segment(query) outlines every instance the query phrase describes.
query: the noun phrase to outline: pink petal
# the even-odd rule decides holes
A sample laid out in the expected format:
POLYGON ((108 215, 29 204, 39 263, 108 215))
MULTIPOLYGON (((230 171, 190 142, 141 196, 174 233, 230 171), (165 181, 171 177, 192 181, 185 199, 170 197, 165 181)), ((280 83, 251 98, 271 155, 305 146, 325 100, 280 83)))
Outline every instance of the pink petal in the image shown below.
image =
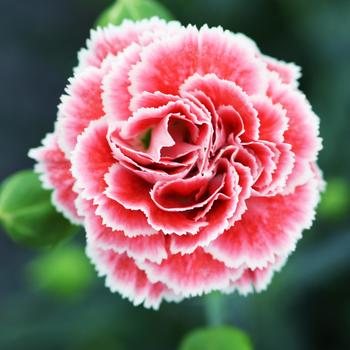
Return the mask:
POLYGON ((241 220, 210 244, 205 250, 209 252, 217 259, 224 262, 228 266, 233 267, 237 267, 245 264, 252 269, 265 267, 267 263, 273 261, 275 255, 287 255, 294 250, 296 243, 301 236, 303 230, 310 227, 315 214, 315 207, 319 200, 319 193, 314 178, 307 183, 307 184, 297 187, 294 193, 284 196, 279 195, 274 197, 251 197, 247 202, 247 209, 241 220))
POLYGON ((200 230, 196 235, 183 235, 181 236, 171 235, 170 240, 170 251, 173 253, 190 254, 198 247, 204 247, 208 245, 227 229, 240 219, 246 208, 245 200, 249 198, 252 181, 250 174, 249 169, 239 164, 234 164, 237 175, 230 173, 233 170, 227 171, 226 185, 226 190, 231 190, 232 191, 228 196, 229 199, 218 197, 206 211, 205 215, 208 225, 200 230))
POLYGON ((103 194, 98 197, 94 199, 94 203, 97 205, 96 214, 102 218, 102 224, 110 228, 115 231, 123 231, 126 236, 130 237, 154 235, 158 232, 148 223, 147 218, 143 212, 139 210, 131 210, 127 209, 122 205, 115 200, 110 198, 103 194))
POLYGON ((251 142, 244 145, 246 149, 248 149, 251 154, 253 154, 256 159, 260 169, 259 172, 260 173, 256 181, 255 180, 254 188, 259 188, 270 183, 272 180, 272 175, 276 169, 275 159, 279 157, 279 151, 277 149, 274 144, 264 141, 266 142, 260 141, 255 142, 251 142))
POLYGON ((159 91, 170 94, 177 94, 179 88, 186 79, 197 73, 203 75, 209 73, 216 74, 219 78, 229 80, 240 86, 249 94, 264 92, 267 86, 265 65, 257 58, 251 44, 242 36, 235 35, 227 31, 225 32, 220 28, 209 28, 205 26, 198 31, 195 27, 189 27, 170 39, 166 38, 155 42, 144 49, 141 55, 141 61, 131 70, 130 77, 132 82, 131 91, 133 95, 146 91, 151 92, 159 91))
POLYGON ((225 174, 219 174, 211 176, 205 176, 204 174, 195 176, 189 179, 182 179, 170 181, 162 183, 156 183, 151 192, 151 197, 155 204, 162 210, 176 212, 189 210, 197 208, 201 208, 212 202, 219 192, 223 187, 225 179, 225 174))
POLYGON ((103 96, 102 94, 104 109, 108 117, 111 121, 116 120, 127 120, 132 114, 129 107, 131 98, 131 95, 128 89, 130 85, 129 72, 133 65, 139 61, 142 47, 135 44, 133 44, 128 47, 119 55, 111 61, 111 71, 104 77, 103 84, 103 96))
POLYGON ((266 289, 269 283, 270 283, 275 272, 280 270, 286 262, 286 257, 282 257, 276 256, 273 262, 269 263, 266 267, 262 268, 257 268, 253 270, 248 268, 244 270, 242 276, 237 280, 231 283, 231 285, 228 289, 223 292, 227 293, 231 293, 235 290, 238 290, 240 294, 245 295, 251 293, 255 290, 256 292, 260 292, 266 289))
POLYGON ((190 171, 198 156, 195 152, 188 154, 181 158, 181 162, 177 161, 168 161, 155 162, 151 161, 143 165, 143 164, 137 161, 138 155, 134 152, 129 152, 128 150, 119 148, 116 147, 113 151, 115 156, 124 167, 149 183, 154 183, 158 181, 163 181, 186 176, 190 171))
POLYGON ((61 98, 62 102, 59 108, 59 115, 57 127, 58 141, 61 147, 69 158, 77 142, 78 137, 90 123, 93 120, 101 118, 104 114, 102 103, 101 94, 102 93, 101 86, 102 79, 104 74, 102 70, 90 66, 88 69, 78 74, 70 81, 70 85, 67 89, 67 95, 65 95, 61 98))
POLYGON ((151 19, 134 22, 126 20, 119 26, 110 25, 104 28, 98 28, 95 30, 91 30, 90 38, 87 42, 87 49, 82 49, 79 53, 79 66, 77 67, 77 71, 84 69, 89 66, 100 67, 101 65, 108 55, 112 55, 115 56, 133 43, 139 43, 144 35, 149 33, 151 35, 149 39, 144 41, 153 41, 152 33, 158 33, 155 37, 163 34, 163 31, 168 32, 168 24, 164 21, 155 17, 151 19))
POLYGON ((242 269, 232 269, 227 267, 219 261, 214 259, 210 254, 206 253, 200 248, 199 248, 191 254, 182 255, 178 254, 171 256, 160 264, 156 264, 146 261, 137 263, 146 273, 149 279, 154 283, 160 282, 165 284, 176 293, 186 297, 200 295, 216 290, 228 288, 230 282, 238 279, 242 273, 242 269))
POLYGON ((259 132, 259 139, 272 142, 279 143, 284 141, 284 133, 288 126, 288 119, 286 116, 286 111, 278 104, 273 104, 271 100, 265 96, 258 95, 256 96, 250 97, 254 107, 258 113, 258 118, 260 123, 259 132))
POLYGON ((90 244, 105 250, 112 250, 119 254, 127 253, 128 256, 135 259, 143 260, 147 259, 153 262, 159 263, 168 256, 167 255, 164 236, 160 233, 148 236, 127 237, 123 231, 114 231, 104 225, 101 218, 95 214, 96 208, 91 201, 86 201, 80 197, 79 202, 79 208, 84 216, 84 223, 87 234, 87 239, 90 244))
MULTIPOLYGON (((258 192, 261 194, 269 196, 279 194, 286 194, 285 189, 287 180, 290 180, 290 176, 293 170, 294 166, 294 155, 289 144, 281 143, 276 145, 276 149, 279 154, 277 159, 275 159, 276 164, 276 168, 272 174, 271 178, 271 182, 259 189, 258 192)), ((297 184, 298 185, 304 184, 308 180, 304 180, 297 184)), ((306 178, 309 179, 310 177, 306 178)))
POLYGON ((192 234, 196 234, 201 227, 202 227, 208 224, 203 221, 194 221, 189 214, 181 212, 169 212, 159 209, 152 200, 150 196, 150 185, 140 177, 120 166, 114 166, 111 169, 106 179, 108 186, 106 193, 108 197, 116 201, 125 208, 132 210, 141 210, 146 214, 148 223, 157 231, 162 231, 167 234, 175 234, 180 235, 188 233, 192 234))
POLYGON ((78 214, 74 204, 77 195, 73 190, 74 183, 75 181, 70 172, 71 163, 70 162, 60 148, 57 142, 57 134, 48 134, 43 141, 43 146, 29 151, 29 156, 38 162, 35 166, 35 169, 40 175, 41 180, 45 188, 53 190, 52 200, 56 208, 68 219, 73 223, 80 224, 81 222, 81 218, 78 214))
POLYGON ((232 106, 235 111, 240 115, 244 126, 244 135, 240 137, 246 140, 256 140, 259 136, 259 121, 257 117, 257 113, 245 92, 238 86, 235 83, 220 79, 214 74, 208 74, 203 77, 196 74, 188 79, 181 87, 181 91, 184 92, 200 91, 204 93, 206 97, 210 99, 216 109, 222 106, 232 106))
POLYGON ((298 85, 298 80, 301 76, 301 68, 293 63, 287 63, 283 61, 275 59, 275 58, 267 56, 263 56, 263 59, 266 63, 269 70, 277 73, 279 77, 283 83, 293 85, 291 86, 297 87, 298 85))
POLYGON ((317 117, 313 112, 309 103, 301 92, 290 87, 289 85, 283 84, 276 79, 272 79, 268 91, 268 95, 275 104, 280 104, 285 109, 289 127, 284 134, 285 142, 290 143, 293 151, 297 157, 305 158, 311 161, 315 160, 319 151, 321 146, 318 134, 319 121, 317 117))
POLYGON ((113 157, 107 139, 107 123, 105 118, 103 118, 92 122, 79 138, 77 145, 72 155, 72 173, 76 180, 77 187, 85 199, 93 199, 104 191, 106 187, 104 177, 111 165, 113 165, 116 161, 113 157))
POLYGON ((286 111, 286 115, 289 119, 288 128, 284 134, 285 142, 292 146, 292 151, 295 155, 295 161, 293 170, 287 181, 286 192, 291 192, 295 187, 307 181, 312 175, 309 164, 316 160, 318 153, 321 148, 321 141, 318 135, 319 120, 312 110, 310 105, 302 93, 288 85, 281 83, 277 78, 271 79, 268 94, 275 104, 280 104, 286 111))
POLYGON ((132 258, 128 257, 125 253, 120 255, 112 250, 104 250, 89 244, 88 245, 86 251, 88 255, 93 262, 100 276, 106 276, 106 286, 113 292, 117 292, 121 294, 123 298, 126 298, 131 301, 135 305, 143 304, 147 308, 158 309, 162 299, 173 300, 178 298, 169 288, 162 283, 157 282, 155 283, 150 282, 145 272, 139 269, 132 258))

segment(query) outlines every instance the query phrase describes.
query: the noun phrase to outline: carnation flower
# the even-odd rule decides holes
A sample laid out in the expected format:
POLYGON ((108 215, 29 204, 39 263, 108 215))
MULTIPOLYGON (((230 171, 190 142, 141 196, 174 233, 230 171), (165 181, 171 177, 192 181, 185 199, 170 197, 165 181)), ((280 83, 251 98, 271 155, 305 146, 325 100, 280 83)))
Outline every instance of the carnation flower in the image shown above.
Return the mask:
POLYGON ((304 229, 311 226, 323 181, 315 162, 322 143, 318 135, 319 120, 298 88, 299 68, 293 64, 275 60, 262 54, 253 41, 241 34, 234 34, 221 28, 183 26, 176 22, 167 22, 154 18, 137 22, 125 21, 122 25, 93 30, 85 48, 79 54, 79 63, 62 99, 54 132, 45 137, 42 146, 30 152, 45 186, 53 190, 53 202, 62 213, 73 222, 84 225, 87 236, 87 253, 101 276, 105 276, 107 286, 136 304, 157 308, 162 300, 175 301, 213 291, 248 293, 265 289, 275 271, 279 270, 293 250, 304 229))

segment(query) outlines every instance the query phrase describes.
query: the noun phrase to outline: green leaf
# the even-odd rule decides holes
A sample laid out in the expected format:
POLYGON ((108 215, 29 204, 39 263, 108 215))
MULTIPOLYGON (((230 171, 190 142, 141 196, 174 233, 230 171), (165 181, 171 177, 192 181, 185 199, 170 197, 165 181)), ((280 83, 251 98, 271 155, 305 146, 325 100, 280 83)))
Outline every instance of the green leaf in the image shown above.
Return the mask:
POLYGON ((121 24, 124 19, 139 20, 146 18, 150 18, 154 16, 157 16, 166 20, 170 20, 174 18, 165 7, 154 0, 118 0, 109 7, 101 14, 96 23, 97 25, 102 27, 107 25, 111 23, 117 25, 121 24))
POLYGON ((95 273, 84 252, 84 248, 74 245, 64 245, 39 256, 28 265, 27 270, 27 274, 32 285, 36 289, 45 291, 59 297, 72 298, 81 296, 92 284, 95 279, 95 273))
POLYGON ((350 207, 350 188, 346 180, 339 178, 333 178, 327 182, 326 192, 322 196, 322 200, 319 206, 318 211, 321 216, 327 219, 338 219, 346 216, 350 207))
POLYGON ((180 350, 249 350, 253 349, 251 342, 246 334, 240 330, 232 327, 224 326, 213 328, 205 328, 193 331, 193 332, 186 336, 181 345, 180 350))
POLYGON ((5 180, 0 189, 0 221, 11 238, 15 241, 24 245, 35 247, 50 247, 75 233, 79 227, 71 224, 59 213, 55 209, 51 202, 51 192, 43 189, 37 174, 30 170, 19 172, 5 180))

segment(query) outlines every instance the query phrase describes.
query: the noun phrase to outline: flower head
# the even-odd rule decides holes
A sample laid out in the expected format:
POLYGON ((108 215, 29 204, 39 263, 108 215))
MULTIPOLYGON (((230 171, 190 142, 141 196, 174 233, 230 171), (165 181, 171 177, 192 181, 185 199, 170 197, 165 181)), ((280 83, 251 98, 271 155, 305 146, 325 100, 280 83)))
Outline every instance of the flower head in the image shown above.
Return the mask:
POLYGON ((43 142, 43 146, 31 151, 45 185, 54 190, 54 203, 71 221, 82 223, 87 231, 87 253, 112 291, 117 291, 135 303, 157 308, 162 300, 177 300, 217 290, 226 292, 237 290, 243 293, 264 289, 275 271, 281 267, 301 236, 302 231, 311 225, 322 182, 316 163, 321 144, 318 134, 318 119, 296 83, 300 75, 298 67, 262 55, 252 40, 241 34, 236 34, 217 28, 182 26, 177 22, 167 22, 154 18, 137 22, 125 21, 122 25, 93 30, 87 45, 79 54, 79 64, 62 100, 55 129, 43 142))

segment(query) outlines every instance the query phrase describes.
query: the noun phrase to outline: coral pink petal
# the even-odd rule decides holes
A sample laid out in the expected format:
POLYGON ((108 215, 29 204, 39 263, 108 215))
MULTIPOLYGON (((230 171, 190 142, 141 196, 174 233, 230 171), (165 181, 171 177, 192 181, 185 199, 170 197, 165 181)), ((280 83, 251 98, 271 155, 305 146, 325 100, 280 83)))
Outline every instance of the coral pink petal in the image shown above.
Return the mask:
POLYGON ((258 113, 258 118, 260 123, 259 132, 259 139, 272 142, 279 143, 284 141, 284 133, 288 126, 288 119, 286 116, 286 111, 280 106, 282 105, 275 104, 268 98, 266 96, 258 95, 256 96, 250 97, 254 107, 258 113))
MULTIPOLYGON (((287 194, 286 187, 286 183, 289 179, 289 177, 294 167, 294 155, 289 144, 281 143, 276 145, 276 149, 278 150, 279 154, 278 158, 276 161, 276 168, 272 175, 271 183, 264 188, 260 189, 260 194, 271 195, 275 195, 279 193, 287 194)), ((310 177, 308 177, 304 180, 299 183, 295 184, 294 189, 297 185, 301 185, 307 182, 310 177)))
POLYGON ((160 264, 155 264, 147 261, 137 263, 146 273, 150 280, 154 283, 160 282, 165 284, 177 294, 181 294, 185 297, 200 295, 216 290, 224 289, 229 286, 231 281, 237 280, 242 275, 242 269, 231 269, 221 262, 213 258, 210 254, 206 253, 199 247, 194 253, 185 255, 177 254, 171 256, 160 264))
POLYGON ((214 74, 208 74, 203 77, 197 74, 188 79, 181 87, 181 92, 201 91, 206 97, 210 99, 216 109, 217 109, 221 106, 232 106, 235 111, 239 114, 242 120, 244 128, 244 138, 249 140, 253 139, 254 140, 258 139, 259 133, 259 120, 257 117, 257 113, 245 92, 233 82, 227 81, 220 79, 214 74))
POLYGON ((287 63, 268 56, 263 56, 263 59, 267 65, 267 68, 271 71, 276 72, 283 83, 293 85, 291 86, 297 87, 298 85, 298 80, 301 76, 300 67, 296 65, 293 63, 287 63))
POLYGON ((43 141, 43 146, 33 149, 29 153, 30 157, 37 161, 35 169, 39 174, 44 187, 53 191, 52 200, 57 209, 67 218, 73 223, 80 224, 81 222, 81 218, 78 214, 74 204, 77 194, 73 191, 74 181, 70 171, 71 164, 57 143, 57 138, 56 134, 48 134, 46 138, 43 141))
POLYGON ((175 102, 179 100, 178 96, 168 94, 164 94, 158 91, 152 93, 145 91, 145 92, 138 94, 134 96, 130 104, 130 108, 135 112, 141 108, 158 108, 169 104, 169 102, 175 102))
POLYGON ((314 161, 321 146, 318 136, 318 132, 319 122, 317 117, 313 112, 310 105, 302 93, 285 84, 280 83, 277 79, 272 79, 268 91, 268 95, 275 104, 279 104, 286 110, 286 114, 289 120, 288 124, 289 128, 284 132, 285 142, 290 143, 293 151, 297 157, 306 158, 311 161, 314 161))
POLYGON ((276 256, 273 262, 267 264, 267 266, 263 268, 257 268, 253 270, 249 268, 245 269, 241 277, 237 280, 231 283, 231 285, 228 289, 223 292, 227 293, 231 293, 235 290, 238 290, 239 294, 246 295, 253 292, 253 291, 260 292, 266 289, 272 278, 275 272, 280 270, 286 262, 286 257, 276 256))
POLYGON ((244 146, 249 150, 250 153, 254 155, 256 159, 258 164, 260 164, 260 174, 256 181, 254 185, 254 189, 258 189, 269 184, 272 180, 272 175, 276 169, 276 164, 275 159, 279 157, 279 152, 274 144, 267 142, 260 141, 256 142, 252 142, 244 146))
POLYGON ((153 202, 149 193, 150 189, 149 184, 143 179, 122 167, 116 165, 110 169, 110 172, 106 178, 108 185, 106 192, 108 197, 116 201, 126 208, 133 210, 141 210, 146 214, 148 223, 157 231, 162 231, 167 234, 175 234, 180 235, 188 233, 192 234, 196 234, 200 228, 207 225, 207 222, 203 221, 193 221, 188 213, 180 212, 172 212, 164 211, 157 207, 155 203, 153 202))
POLYGON ((255 52, 247 41, 229 32, 225 32, 219 28, 209 28, 205 26, 198 31, 195 27, 188 27, 170 40, 168 38, 155 42, 144 49, 141 55, 141 61, 131 70, 130 77, 132 81, 131 90, 134 95, 145 91, 152 92, 158 91, 170 94, 175 94, 186 79, 197 73, 204 75, 208 73, 216 74, 220 78, 234 82, 245 90, 248 94, 252 94, 264 92, 267 86, 266 69, 263 63, 256 57, 255 52))
POLYGON ((112 250, 107 250, 101 249, 93 245, 88 244, 86 250, 87 254, 95 265, 96 268, 100 276, 106 276, 106 286, 109 287, 112 292, 117 292, 121 294, 123 298, 126 298, 131 301, 135 305, 143 304, 147 308, 151 308, 158 309, 163 298, 168 299, 174 299, 174 293, 165 285, 159 282, 153 283, 149 281, 145 272, 139 269, 132 258, 128 257, 125 253, 120 255, 112 250))
POLYGON ((196 235, 185 235, 179 236, 175 235, 171 235, 170 240, 170 251, 175 254, 177 253, 186 254, 192 253, 197 247, 202 247, 206 246, 215 239, 238 220, 239 220, 246 209, 245 201, 250 195, 250 188, 252 183, 252 179, 248 168, 244 167, 239 164, 235 164, 236 177, 231 171, 227 171, 225 185, 227 193, 226 197, 218 195, 216 201, 212 202, 212 206, 208 207, 205 214, 208 225, 200 230, 196 235), (236 193, 228 192, 234 188, 236 193), (238 185, 236 182, 238 179, 238 185))
POLYGON ((110 198, 103 194, 93 200, 97 207, 95 214, 101 217, 104 225, 114 230, 119 231, 123 231, 127 237, 146 236, 155 234, 158 232, 150 226, 145 215, 142 211, 138 210, 131 210, 127 209, 122 205, 113 199, 110 198))
POLYGON ((241 220, 237 222, 214 241, 205 250, 209 252, 217 259, 224 262, 228 266, 237 267, 243 264, 252 269, 265 267, 267 263, 273 261, 276 254, 283 255, 287 255, 294 250, 296 242, 301 236, 302 230, 309 228, 315 213, 315 207, 319 199, 319 193, 315 185, 315 180, 311 179, 307 184, 297 187, 294 193, 289 195, 283 196, 279 195, 274 197, 253 197, 247 200, 247 210, 244 214, 241 220))
POLYGON ((168 211, 182 211, 191 210, 197 208, 201 208, 212 201, 223 187, 225 179, 225 175, 221 174, 217 174, 216 176, 203 176, 201 175, 195 176, 189 179, 181 179, 170 181, 163 183, 158 182, 153 188, 151 192, 151 198, 159 208, 168 211))
POLYGON ((107 141, 107 123, 105 118, 92 122, 79 138, 77 145, 72 155, 72 173, 76 180, 76 185, 85 199, 92 199, 102 194, 106 187, 104 177, 111 165, 115 162, 111 150, 107 141))
POLYGON ((111 71, 104 77, 103 84, 103 94, 102 96, 104 109, 110 121, 117 120, 127 120, 132 114, 129 107, 130 103, 131 95, 128 89, 130 85, 129 72, 132 66, 139 61, 140 57, 141 46, 134 44, 126 48, 121 55, 119 55, 111 61, 111 71))
POLYGON ((132 43, 139 43, 148 31, 150 35, 153 32, 159 33, 158 37, 163 31, 168 32, 168 26, 166 22, 157 18, 151 18, 153 19, 140 21, 136 23, 129 21, 124 21, 121 26, 116 26, 110 25, 104 28, 98 28, 95 30, 91 30, 91 34, 90 38, 87 42, 87 48, 82 49, 79 53, 79 66, 77 67, 77 71, 84 69, 90 66, 100 67, 105 59, 110 55, 116 56, 132 43))
POLYGON ((270 80, 270 85, 267 93, 274 103, 279 104, 286 110, 286 114, 289 119, 288 128, 284 134, 285 142, 291 144, 291 149, 295 156, 295 160, 294 167, 291 174, 287 180, 286 188, 286 192, 292 192, 294 188, 300 184, 305 183, 312 175, 309 164, 315 160, 321 147, 321 141, 318 135, 319 122, 317 117, 313 112, 310 105, 302 93, 288 85, 282 83, 275 78, 270 80))
POLYGON ((101 118, 104 114, 101 97, 102 91, 101 86, 103 75, 103 70, 91 67, 76 75, 71 81, 70 85, 67 89, 67 95, 65 95, 61 98, 62 102, 59 108, 59 115, 57 127, 58 139, 59 144, 69 158, 76 144, 78 136, 82 133, 92 120, 101 118))
POLYGON ((160 263, 163 259, 167 258, 167 254, 165 246, 165 237, 160 233, 148 236, 129 237, 122 231, 114 231, 104 225, 101 218, 95 214, 96 208, 91 201, 84 200, 80 197, 78 202, 80 211, 84 214, 84 222, 87 235, 87 239, 90 244, 95 245, 102 249, 106 250, 110 249, 120 254, 127 253, 127 255, 135 259, 143 260, 147 259, 156 263, 160 263))

